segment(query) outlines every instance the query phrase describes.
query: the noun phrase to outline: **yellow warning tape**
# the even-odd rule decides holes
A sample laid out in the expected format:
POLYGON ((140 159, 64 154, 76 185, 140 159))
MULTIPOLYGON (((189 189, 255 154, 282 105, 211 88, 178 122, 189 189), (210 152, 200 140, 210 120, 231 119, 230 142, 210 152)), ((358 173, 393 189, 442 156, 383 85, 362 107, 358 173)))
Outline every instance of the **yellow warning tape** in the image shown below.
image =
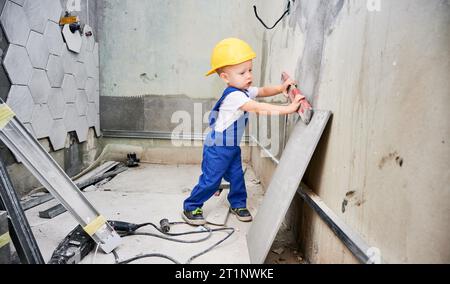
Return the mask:
POLYGON ((97 218, 92 222, 83 228, 86 233, 90 236, 93 236, 107 221, 104 216, 100 216, 97 218))
POLYGON ((9 233, 9 232, 4 233, 6 234, 0 235, 0 248, 1 248, 8 244, 11 240, 9 233))
POLYGON ((15 115, 15 114, 8 105, 4 104, 3 104, 1 105, 0 106, 0 130, 4 128, 11 120, 15 115))

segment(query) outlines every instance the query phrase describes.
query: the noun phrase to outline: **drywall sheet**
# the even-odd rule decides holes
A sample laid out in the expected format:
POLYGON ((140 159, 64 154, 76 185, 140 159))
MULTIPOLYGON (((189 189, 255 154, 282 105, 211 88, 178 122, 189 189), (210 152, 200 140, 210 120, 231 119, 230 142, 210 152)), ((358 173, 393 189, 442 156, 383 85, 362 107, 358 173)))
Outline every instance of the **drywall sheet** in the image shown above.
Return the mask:
POLYGON ((262 264, 265 260, 290 205, 294 197, 326 126, 331 116, 331 111, 316 111, 310 124, 307 126, 302 122, 298 122, 294 129, 286 146, 279 164, 273 176, 262 204, 259 209, 247 236, 248 247, 251 261, 254 264, 262 264))

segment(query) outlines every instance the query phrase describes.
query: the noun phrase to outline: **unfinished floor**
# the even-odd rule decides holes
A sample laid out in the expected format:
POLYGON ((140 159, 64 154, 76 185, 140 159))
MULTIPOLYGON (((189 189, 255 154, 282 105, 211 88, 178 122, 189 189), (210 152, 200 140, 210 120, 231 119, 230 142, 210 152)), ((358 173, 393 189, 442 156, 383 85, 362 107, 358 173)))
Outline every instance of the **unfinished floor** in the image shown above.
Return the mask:
MULTIPOLYGON (((198 180, 201 170, 199 165, 168 165, 142 164, 137 168, 131 168, 107 183, 85 193, 86 196, 100 212, 110 220, 124 221, 138 224, 150 222, 158 224, 161 219, 166 218, 172 222, 181 221, 182 203, 198 180)), ((189 244, 177 243, 153 237, 143 236, 134 236, 123 239, 123 244, 118 248, 117 253, 122 261, 141 254, 160 253, 170 256, 179 262, 184 263, 192 256, 206 249, 226 236, 226 232, 216 232, 209 240, 196 244, 189 244)), ((39 212, 57 204, 55 200, 27 211, 27 216, 45 261, 49 260, 54 250, 69 232, 75 228, 77 224, 70 214, 65 213, 51 220, 40 219, 38 215, 39 212)), ((230 215, 226 225, 235 229, 235 233, 223 243, 208 253, 194 260, 192 264, 246 264, 250 263, 246 239, 246 234, 252 224, 239 222, 234 216, 230 215)), ((248 207, 253 214, 257 214, 257 209, 263 198, 264 191, 250 166, 247 166, 246 181, 249 198, 248 207)), ((93 252, 83 260, 81 264, 114 264, 115 260, 113 254, 105 255, 99 249, 98 253, 93 252)), ((168 259, 156 258, 147 258, 133 263, 163 264, 171 263, 168 259)), ((172 227, 172 232, 192 231, 193 227, 186 225, 172 227)), ((218 197, 213 197, 204 207, 205 215, 211 212, 213 205, 218 197)), ((159 233, 151 227, 144 227, 142 232, 159 233)), ((193 239, 193 237, 180 237, 180 239, 193 239)))

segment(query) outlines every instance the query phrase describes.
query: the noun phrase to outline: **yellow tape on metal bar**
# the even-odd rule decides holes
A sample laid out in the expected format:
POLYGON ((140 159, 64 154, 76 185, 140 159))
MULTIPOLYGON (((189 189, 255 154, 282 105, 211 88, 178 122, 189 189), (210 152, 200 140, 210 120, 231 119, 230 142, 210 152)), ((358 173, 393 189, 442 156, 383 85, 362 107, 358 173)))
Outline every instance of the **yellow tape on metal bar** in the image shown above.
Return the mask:
POLYGON ((4 128, 12 119, 15 115, 15 114, 8 105, 4 104, 3 104, 1 105, 0 106, 0 130, 4 128))
POLYGON ((9 233, 9 232, 4 233, 6 234, 0 235, 0 248, 1 248, 8 244, 11 240, 9 233))
POLYGON ((83 228, 86 233, 91 236, 93 236, 107 221, 104 216, 100 216, 97 218, 92 222, 83 228))

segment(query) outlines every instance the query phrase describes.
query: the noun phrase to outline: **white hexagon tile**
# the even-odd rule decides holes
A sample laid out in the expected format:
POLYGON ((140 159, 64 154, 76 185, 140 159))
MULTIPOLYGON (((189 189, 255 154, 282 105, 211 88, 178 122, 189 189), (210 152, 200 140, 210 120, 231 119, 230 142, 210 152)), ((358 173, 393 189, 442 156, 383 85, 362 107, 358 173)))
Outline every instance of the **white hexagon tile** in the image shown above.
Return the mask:
POLYGON ((29 110, 32 110, 34 105, 30 90, 27 86, 21 86, 13 85, 9 92, 8 98, 6 102, 9 106, 16 114, 19 120, 23 123, 30 123, 32 119, 32 112, 29 110))
POLYGON ((6 1, 6 2, 1 15, 0 20, 5 32, 6 36, 10 43, 22 46, 25 46, 29 36, 31 30, 25 13, 23 7, 11 1, 6 1))
POLYGON ((64 149, 67 135, 67 131, 65 127, 64 121, 61 119, 59 120, 55 120, 53 121, 49 137, 52 146, 54 151, 58 151, 59 150, 64 149))
POLYGON ((75 103, 76 99, 76 94, 77 88, 74 75, 66 74, 65 73, 62 86, 64 98, 66 103, 75 103))
POLYGON ((29 87, 30 87, 31 94, 36 105, 37 104, 46 104, 48 101, 48 97, 51 90, 51 88, 46 72, 43 70, 38 69, 34 69, 32 79, 29 87))
POLYGON ((63 93, 63 90, 60 88, 52 88, 49 97, 48 102, 48 106, 53 119, 62 119, 64 118, 65 108, 65 101, 63 93))
POLYGON ((60 56, 50 55, 47 67, 47 73, 48 77, 51 87, 56 88, 60 88, 62 85, 64 77, 64 72, 63 63, 60 56))
POLYGON ((49 51, 43 35, 39 33, 32 31, 30 34, 26 47, 31 62, 33 67, 41 69, 46 69, 49 57, 49 51))
POLYGON ((44 1, 38 0, 25 0, 23 6, 23 8, 27 17, 31 30, 35 31, 41 34, 43 34, 45 30, 45 28, 48 18, 47 14, 47 10, 44 4, 44 1))
POLYGON ((3 63, 6 71, 9 77, 12 84, 19 85, 27 85, 30 83, 33 72, 33 68, 27 53, 25 47, 20 46, 12 44, 9 47, 3 63))
POLYGON ((53 119, 50 114, 50 112, 47 105, 43 104, 44 105, 35 105, 33 111, 31 124, 35 134, 38 139, 47 138, 50 134, 51 128, 54 120, 53 119))

